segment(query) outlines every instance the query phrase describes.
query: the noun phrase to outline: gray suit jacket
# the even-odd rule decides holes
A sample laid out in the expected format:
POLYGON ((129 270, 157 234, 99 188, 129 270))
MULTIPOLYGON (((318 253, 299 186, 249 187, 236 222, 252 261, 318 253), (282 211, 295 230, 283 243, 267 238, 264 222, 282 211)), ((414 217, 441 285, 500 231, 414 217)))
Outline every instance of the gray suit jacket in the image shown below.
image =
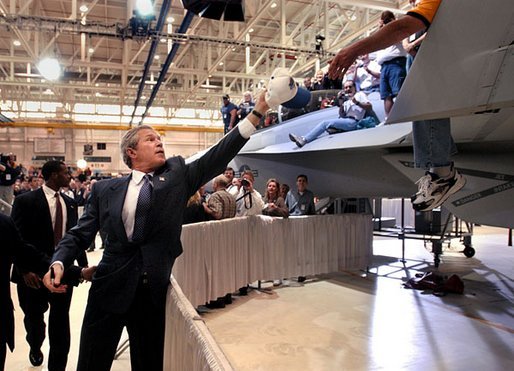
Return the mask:
POLYGON ((100 305, 104 310, 114 313, 125 313, 134 299, 136 289, 141 276, 145 272, 155 305, 165 306, 166 292, 174 260, 181 254, 182 248, 180 239, 184 209, 190 196, 209 180, 223 171, 230 160, 234 157, 247 141, 239 133, 239 129, 234 129, 199 159, 189 164, 181 157, 169 158, 164 165, 155 172, 153 180, 152 206, 145 227, 145 236, 142 242, 137 243, 131 242, 127 238, 122 219, 122 210, 130 177, 99 181, 94 185, 83 215, 80 219, 77 226, 69 231, 58 246, 52 261, 60 260, 67 267, 78 251, 88 247, 100 228, 105 236, 105 248, 102 259, 99 263, 90 288, 88 304, 100 305))

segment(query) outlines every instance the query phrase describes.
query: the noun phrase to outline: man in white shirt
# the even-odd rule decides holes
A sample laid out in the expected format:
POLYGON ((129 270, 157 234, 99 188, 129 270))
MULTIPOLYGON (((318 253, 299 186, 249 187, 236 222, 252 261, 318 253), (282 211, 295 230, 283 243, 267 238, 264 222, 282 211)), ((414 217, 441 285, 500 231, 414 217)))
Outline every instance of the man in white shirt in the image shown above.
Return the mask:
MULTIPOLYGON (((68 186, 71 177, 65 163, 58 161, 49 161, 42 166, 42 174, 45 181, 42 187, 34 191, 21 194, 15 198, 12 213, 12 218, 23 239, 46 257, 47 268, 57 245, 65 232, 77 224, 77 203, 59 191, 61 187, 68 186)), ((41 347, 45 338, 45 327, 44 315, 50 306, 50 313, 48 320, 50 349, 48 363, 48 370, 65 370, 70 343, 69 309, 73 291, 71 286, 61 295, 51 294, 41 283, 41 278, 45 272, 32 272, 26 271, 16 265, 12 275, 12 281, 16 283, 20 305, 24 313, 24 323, 27 334, 26 338, 30 348, 29 358, 32 366, 39 366, 43 361, 43 355, 41 347)), ((77 257, 80 267, 87 267, 87 259, 83 250, 71 255, 70 266, 77 257)))
POLYGON ((180 239, 184 210, 188 200, 201 186, 224 170, 229 162, 242 148, 269 107, 262 94, 257 100, 254 110, 220 141, 197 160, 187 164, 182 157, 166 158, 161 137, 152 127, 143 125, 132 128, 123 137, 120 148, 125 163, 133 171, 126 177, 99 181, 93 187, 84 212, 77 227, 67 233, 59 245, 53 257, 54 280, 48 272, 43 281, 52 293, 56 290, 65 267, 70 264, 70 260, 78 251, 85 250, 100 230, 106 234, 105 249, 90 289, 82 329, 77 371, 110 370, 123 327, 127 327, 131 348, 131 365, 133 370, 162 370, 163 366, 166 297, 171 272, 175 259, 183 252, 180 239))
POLYGON ((356 92, 355 82, 349 80, 344 83, 344 90, 339 93, 340 107, 339 119, 328 120, 322 121, 304 136, 299 136, 292 133, 289 134, 289 138, 301 148, 306 144, 318 138, 323 133, 329 129, 335 129, 338 131, 351 131, 357 129, 358 122, 364 118, 366 114, 366 112, 372 110, 372 105, 364 92, 356 92))
MULTIPOLYGON (((393 106, 395 97, 397 96, 406 77, 406 68, 407 54, 403 47, 402 42, 398 42, 384 49, 377 51, 377 55, 376 62, 381 65, 380 84, 380 91, 381 99, 384 100, 384 109, 387 118, 393 106)), ((389 11, 384 11, 381 15, 380 24, 380 28, 384 27, 386 24, 390 23, 396 19, 393 13, 389 11)))

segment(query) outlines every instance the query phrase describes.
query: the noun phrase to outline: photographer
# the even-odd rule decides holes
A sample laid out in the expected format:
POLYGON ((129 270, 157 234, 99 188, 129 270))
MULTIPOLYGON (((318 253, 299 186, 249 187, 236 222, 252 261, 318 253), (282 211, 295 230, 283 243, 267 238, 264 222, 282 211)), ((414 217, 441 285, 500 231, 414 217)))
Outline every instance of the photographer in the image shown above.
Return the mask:
MULTIPOLYGON (((9 205, 12 205, 14 197, 13 186, 17 179, 21 173, 21 167, 15 165, 16 157, 11 153, 9 154, 0 154, 0 199, 4 201, 9 205)), ((10 216, 10 209, 4 205, 0 203, 0 212, 10 216)))
POLYGON ((241 187, 238 195, 236 199, 237 208, 236 211, 236 217, 254 215, 258 215, 262 214, 262 210, 265 204, 262 197, 258 191, 253 188, 254 178, 252 171, 248 170, 243 172, 241 180, 241 187))
POLYGON ((369 101, 366 94, 362 92, 356 92, 356 87, 353 81, 348 80, 344 84, 344 90, 338 94, 339 106, 339 119, 327 120, 321 122, 303 137, 290 133, 289 136, 290 140, 296 143, 298 147, 302 147, 306 144, 318 138, 322 133, 331 129, 338 131, 352 131, 361 128, 368 127, 372 127, 379 124, 372 113, 372 105, 369 101), (365 118, 368 114, 369 117, 365 118))

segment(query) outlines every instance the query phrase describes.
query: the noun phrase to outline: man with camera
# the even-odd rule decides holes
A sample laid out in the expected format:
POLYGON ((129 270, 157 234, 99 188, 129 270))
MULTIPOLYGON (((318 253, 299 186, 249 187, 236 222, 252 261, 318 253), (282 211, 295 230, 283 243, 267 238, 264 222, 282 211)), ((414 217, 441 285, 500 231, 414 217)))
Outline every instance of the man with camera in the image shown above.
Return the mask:
POLYGON ((12 153, 0 155, 0 199, 4 201, 7 205, 0 201, 0 212, 10 216, 10 206, 12 205, 14 197, 13 185, 18 177, 21 173, 21 167, 15 165, 16 157, 12 153))
POLYGON ((237 206, 236 216, 239 217, 241 216, 258 215, 262 214, 262 211, 264 207, 264 202, 262 197, 258 191, 253 188, 254 178, 253 174, 251 170, 245 170, 242 175, 241 183, 241 187, 238 195, 236 200, 237 206))
POLYGON ((338 95, 340 109, 339 112, 339 118, 332 120, 326 120, 321 122, 303 137, 292 133, 289 134, 290 140, 296 143, 297 146, 301 148, 306 144, 318 138, 322 133, 331 129, 339 131, 352 131, 358 129, 358 123, 365 117, 367 112, 372 110, 372 105, 369 101, 365 93, 361 92, 356 92, 356 87, 354 81, 348 80, 344 83, 344 89, 338 95))

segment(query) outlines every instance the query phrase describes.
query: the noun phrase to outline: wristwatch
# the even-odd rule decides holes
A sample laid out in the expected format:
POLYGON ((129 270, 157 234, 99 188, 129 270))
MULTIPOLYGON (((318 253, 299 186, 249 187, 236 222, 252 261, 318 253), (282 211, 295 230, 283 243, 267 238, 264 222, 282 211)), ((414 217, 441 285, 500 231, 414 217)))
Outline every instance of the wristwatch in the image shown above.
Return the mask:
POLYGON ((260 119, 264 118, 263 117, 263 114, 262 114, 254 109, 254 110, 251 111, 251 115, 252 114, 259 118, 260 119))

